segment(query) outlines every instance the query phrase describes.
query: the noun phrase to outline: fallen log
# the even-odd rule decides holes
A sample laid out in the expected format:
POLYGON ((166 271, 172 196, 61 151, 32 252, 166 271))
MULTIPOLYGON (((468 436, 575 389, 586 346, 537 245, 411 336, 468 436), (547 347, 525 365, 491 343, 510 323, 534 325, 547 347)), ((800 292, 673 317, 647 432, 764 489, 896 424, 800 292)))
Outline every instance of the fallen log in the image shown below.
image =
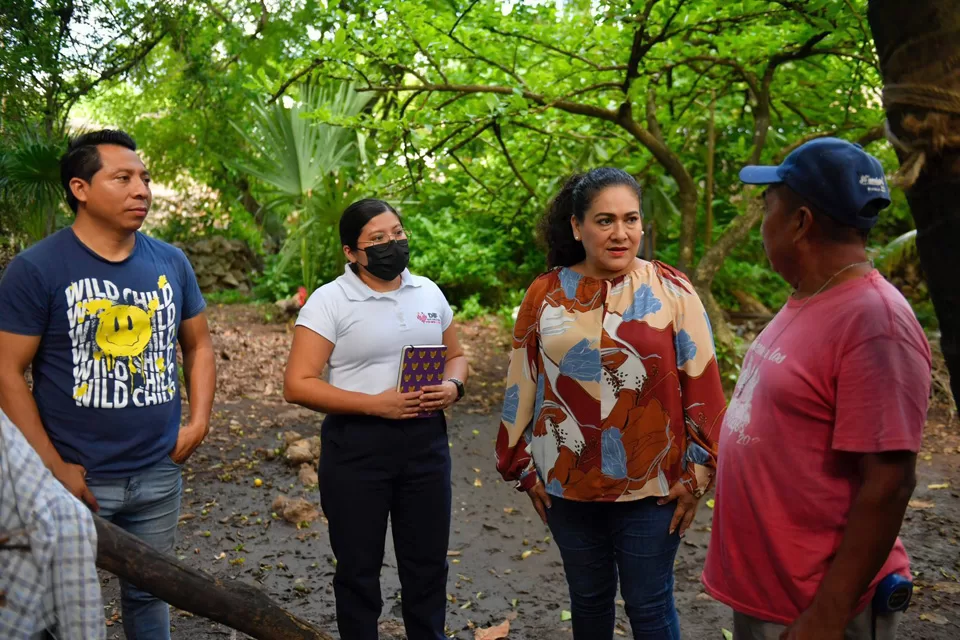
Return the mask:
POLYGON ((131 534, 95 515, 94 519, 98 537, 97 566, 156 596, 175 607, 220 623, 244 633, 258 640, 334 640, 331 636, 312 624, 287 612, 258 588, 238 581, 226 583, 179 561, 174 557, 159 553, 131 534))

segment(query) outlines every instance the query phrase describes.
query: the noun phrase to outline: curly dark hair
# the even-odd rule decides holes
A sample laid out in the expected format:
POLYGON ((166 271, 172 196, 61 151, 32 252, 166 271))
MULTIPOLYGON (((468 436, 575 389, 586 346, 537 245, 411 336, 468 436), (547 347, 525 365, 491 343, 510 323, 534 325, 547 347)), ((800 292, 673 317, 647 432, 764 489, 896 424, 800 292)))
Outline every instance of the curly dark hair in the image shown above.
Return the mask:
POLYGON ((620 169, 608 167, 600 167, 583 174, 574 174, 567 179, 560 191, 552 200, 538 223, 538 232, 540 239, 546 246, 548 268, 552 269, 559 266, 568 267, 582 262, 586 258, 583 245, 575 240, 570 221, 572 216, 582 223, 586 212, 590 207, 595 196, 604 189, 613 186, 626 186, 632 188, 641 200, 641 187, 631 175, 620 169))

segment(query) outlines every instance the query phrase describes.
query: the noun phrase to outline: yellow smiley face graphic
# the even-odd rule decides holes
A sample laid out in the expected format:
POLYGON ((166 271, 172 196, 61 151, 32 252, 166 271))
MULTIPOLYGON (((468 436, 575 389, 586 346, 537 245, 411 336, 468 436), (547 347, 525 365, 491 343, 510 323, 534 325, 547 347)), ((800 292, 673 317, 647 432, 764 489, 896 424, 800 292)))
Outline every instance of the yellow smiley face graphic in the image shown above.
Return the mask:
POLYGON ((99 323, 96 334, 96 341, 101 350, 110 357, 131 357, 140 355, 149 343, 152 336, 151 318, 156 308, 156 300, 152 300, 149 312, 133 305, 120 305, 112 306, 101 313, 99 317, 99 323))

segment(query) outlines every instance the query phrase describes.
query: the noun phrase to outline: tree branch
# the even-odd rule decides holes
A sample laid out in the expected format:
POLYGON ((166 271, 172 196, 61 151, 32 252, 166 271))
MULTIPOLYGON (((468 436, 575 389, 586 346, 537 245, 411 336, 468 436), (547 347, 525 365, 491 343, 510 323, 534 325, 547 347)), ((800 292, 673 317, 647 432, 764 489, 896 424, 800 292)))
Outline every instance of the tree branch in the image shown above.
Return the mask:
POLYGON ((630 134, 653 155, 665 170, 677 182, 681 214, 680 255, 677 268, 684 270, 690 267, 693 261, 696 225, 697 185, 678 156, 652 133, 639 125, 632 117, 632 106, 630 102, 624 102, 617 113, 617 123, 630 134))
POLYGON ((844 0, 847 7, 851 14, 856 17, 860 26, 862 35, 862 40, 866 45, 867 50, 872 54, 870 64, 875 68, 880 70, 880 65, 875 48, 872 45, 873 41, 872 32, 868 29, 863 17, 854 7, 850 0, 844 0))
POLYGON ((768 90, 773 78, 774 73, 779 66, 787 62, 802 59, 822 52, 815 49, 815 46, 831 34, 828 32, 820 32, 810 38, 795 51, 778 53, 771 57, 764 73, 761 87, 768 90))
POLYGON ((457 162, 467 175, 489 194, 495 197, 496 193, 474 175, 465 165, 453 151, 447 153, 457 162))
POLYGON ((431 55, 420 43, 401 16, 400 21, 407 35, 417 48, 421 52, 443 81, 445 83, 450 82, 441 67, 431 55))
POLYGON ((354 43, 363 55, 367 56, 382 63, 386 67, 392 70, 397 69, 409 73, 418 79, 421 83, 426 83, 430 82, 420 72, 413 68, 404 64, 397 62, 388 60, 379 55, 375 52, 365 48, 363 43, 351 35, 347 38, 354 43))
POLYGON ((224 23, 227 25, 232 25, 234 24, 233 20, 228 18, 220 9, 215 3, 209 0, 205 0, 203 3, 208 9, 224 23))
MULTIPOLYGON (((404 163, 406 166, 414 193, 418 192, 416 186, 418 182, 414 176, 413 170, 407 150, 408 143, 409 131, 406 131, 401 138, 401 148, 404 159, 404 163)), ((418 162, 420 159, 418 155, 418 162)))
POLYGON ((100 84, 125 73, 141 62, 166 36, 168 32, 163 29, 158 35, 151 40, 145 43, 142 49, 134 56, 121 65, 109 68, 103 71, 98 78, 75 90, 66 94, 68 98, 69 103, 74 103, 80 98, 87 94, 100 84))
POLYGON ((430 156, 434 154, 450 140, 469 128, 469 125, 463 125, 445 137, 439 142, 429 149, 422 157, 430 156))
POLYGON ((618 81, 612 81, 606 82, 599 83, 574 91, 559 98, 561 100, 568 100, 575 97, 601 89, 609 88, 616 89, 622 89, 622 83, 618 81))
POLYGON ((575 53, 561 49, 560 48, 529 36, 524 35, 501 30, 493 27, 484 27, 484 29, 502 36, 515 38, 526 41, 569 58, 583 63, 588 65, 597 71, 623 71, 628 69, 627 65, 619 65, 603 66, 584 57, 575 53))
MULTIPOLYGON (((478 94, 489 93, 503 95, 513 95, 517 93, 514 88, 494 85, 425 84, 427 85, 372 86, 358 88, 357 92, 372 92, 383 93, 416 91, 449 92, 469 94, 478 94)), ((550 100, 544 96, 528 90, 520 90, 519 94, 528 100, 542 106, 550 106, 569 113, 588 116, 611 122, 618 123, 618 116, 617 112, 600 107, 562 100, 550 100)))
POLYGON ((436 111, 440 111, 450 105, 459 100, 472 94, 465 93, 461 93, 454 96, 446 100, 439 105, 432 108, 436 111))
POLYGON ((807 127, 816 127, 820 125, 814 122, 795 105, 790 102, 786 100, 781 101, 785 107, 799 117, 807 127))
POLYGON ((400 107, 399 112, 399 116, 401 120, 404 115, 406 110, 409 106, 422 92, 413 92, 403 103, 400 107))
POLYGON ((331 636, 316 626, 285 611, 264 592, 241 580, 229 581, 215 578, 178 560, 173 556, 158 552, 138 538, 98 516, 93 516, 97 537, 97 567, 113 574, 137 587, 178 608, 228 626, 256 639, 289 640, 332 640, 331 636))
POLYGON ((628 93, 633 80, 639 77, 639 65, 643 57, 652 45, 644 45, 646 30, 650 14, 659 0, 648 0, 641 16, 637 21, 639 23, 634 32, 632 45, 623 85, 624 93, 628 93))
POLYGON ((268 9, 264 0, 260 0, 261 13, 257 28, 251 36, 251 39, 255 39, 257 35, 261 34, 267 25, 269 14, 268 9))
MULTIPOLYGON (((465 43, 454 35, 452 31, 446 35, 457 44, 472 55, 475 59, 483 61, 506 74, 516 80, 521 86, 526 87, 526 82, 517 74, 512 70, 497 62, 479 54, 465 43)), ((429 25, 441 33, 444 33, 440 29, 433 25, 429 25)), ((472 6, 479 0, 474 0, 472 6)))
POLYGON ((748 200, 746 211, 733 219, 716 242, 704 254, 694 272, 692 280, 695 286, 704 286, 708 288, 714 277, 722 265, 725 258, 738 244, 744 240, 749 232, 762 217, 764 212, 763 203, 759 198, 755 197, 748 200))
POLYGON ((280 87, 271 97, 266 104, 271 104, 281 97, 287 89, 301 78, 322 65, 328 59, 324 58, 315 58, 309 65, 299 72, 295 74, 283 83, 280 87))
POLYGON ((554 132, 545 130, 518 120, 511 120, 510 123, 515 126, 529 130, 551 138, 561 137, 579 141, 612 140, 624 140, 618 136, 592 136, 574 133, 568 131, 554 132))
POLYGON ((754 145, 749 164, 759 164, 768 135, 770 124, 770 111, 771 105, 770 90, 776 69, 781 65, 789 61, 799 60, 816 54, 814 47, 830 34, 827 32, 822 32, 813 36, 797 49, 793 51, 778 53, 771 57, 764 72, 754 114, 754 145))
POLYGON ((494 125, 494 121, 491 120, 480 127, 469 136, 447 151, 448 154, 451 155, 482 134, 487 129, 494 125))
POLYGON ((809 26, 816 26, 810 15, 804 6, 802 0, 795 1, 793 0, 772 0, 777 4, 781 5, 791 12, 799 15, 809 26))
POLYGON ((886 133, 884 125, 880 124, 872 128, 863 134, 860 138, 856 140, 856 143, 863 147, 865 147, 874 142, 885 139, 886 133))
POLYGON ((837 49, 827 48, 818 48, 810 51, 810 55, 831 55, 844 58, 847 58, 868 64, 875 69, 879 71, 879 63, 876 61, 861 55, 837 49))
POLYGON ((741 14, 739 15, 715 19, 709 19, 689 26, 685 25, 668 34, 665 38, 670 39, 686 33, 701 33, 712 36, 720 35, 723 29, 732 25, 740 25, 748 22, 754 19, 784 14, 792 13, 791 11, 784 9, 741 14))
POLYGON ((652 83, 648 88, 646 99, 646 114, 647 128, 656 139, 662 144, 666 145, 663 135, 661 127, 657 119, 656 112, 656 99, 654 86, 652 83))
POLYGON ((760 84, 756 75, 745 68, 742 64, 735 60, 728 58, 723 58, 707 55, 700 55, 686 58, 678 62, 668 65, 664 70, 681 66, 690 66, 690 63, 697 62, 709 62, 716 65, 725 66, 732 68, 737 72, 748 86, 755 101, 760 93, 760 84))
POLYGON ((493 123, 493 130, 504 156, 513 172, 521 183, 531 196, 536 197, 536 192, 530 185, 518 170, 514 162, 507 149, 502 137, 501 128, 498 121, 494 120, 493 123))
POLYGON ((457 19, 454 24, 451 28, 447 35, 452 37, 453 33, 459 24, 474 7, 480 0, 472 0, 471 4, 468 7, 457 19))
MULTIPOLYGON (((286 80, 267 102, 268 105, 279 99, 286 91, 291 86, 300 79, 327 62, 334 62, 342 64, 355 71, 369 85, 373 84, 368 77, 357 67, 351 63, 341 59, 335 59, 327 57, 315 58, 309 65, 286 80)), ((349 81, 349 78, 334 78, 339 80, 349 81)))

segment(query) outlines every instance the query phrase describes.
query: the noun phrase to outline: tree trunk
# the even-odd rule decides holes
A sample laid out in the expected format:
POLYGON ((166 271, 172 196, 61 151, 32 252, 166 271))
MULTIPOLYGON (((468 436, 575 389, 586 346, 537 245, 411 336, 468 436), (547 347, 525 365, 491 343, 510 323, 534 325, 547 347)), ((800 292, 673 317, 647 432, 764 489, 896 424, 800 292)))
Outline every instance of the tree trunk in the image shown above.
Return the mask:
POLYGON ((716 243, 707 250, 698 263, 691 279, 700 296, 712 325, 717 343, 729 348, 733 344, 734 336, 727 323, 723 312, 713 295, 711 289, 713 281, 729 253, 740 243, 745 240, 751 230, 763 216, 763 202, 758 198, 751 198, 747 204, 747 210, 731 222, 716 243))
POLYGON ((960 252, 956 249, 960 242, 960 11, 955 0, 869 0, 868 19, 874 36, 884 82, 884 101, 891 137, 901 162, 897 180, 904 188, 917 228, 917 249, 941 329, 941 345, 950 374, 953 397, 960 404, 960 252))
POLYGON ((264 224, 264 218, 266 211, 255 198, 251 192, 249 182, 246 177, 241 177, 235 183, 241 195, 241 203, 244 208, 254 219, 257 225, 262 228, 264 224))
POLYGON ((263 592, 252 586, 238 581, 226 583, 180 562, 173 557, 159 553, 134 536, 98 516, 94 516, 98 538, 97 566, 152 594, 178 608, 226 625, 259 640, 333 640, 331 636, 311 624, 285 611, 263 592))
POLYGON ((705 197, 705 245, 708 249, 713 243, 713 224, 714 174, 715 152, 716 142, 715 127, 716 95, 714 91, 711 98, 707 134, 706 176, 705 197))
POLYGON ((697 191, 695 187, 685 189, 681 184, 678 196, 680 202, 681 226, 679 242, 680 246, 679 258, 677 266, 680 270, 689 273, 695 264, 694 258, 695 254, 697 217, 697 191))

